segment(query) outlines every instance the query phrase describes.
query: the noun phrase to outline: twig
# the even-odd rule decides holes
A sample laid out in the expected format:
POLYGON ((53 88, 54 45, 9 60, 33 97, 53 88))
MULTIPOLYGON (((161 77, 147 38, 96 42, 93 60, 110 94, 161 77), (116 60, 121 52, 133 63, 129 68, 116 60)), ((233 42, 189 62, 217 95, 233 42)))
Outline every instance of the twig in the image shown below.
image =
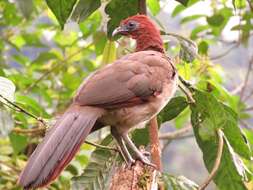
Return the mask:
POLYGON ((88 144, 97 148, 105 149, 110 150, 117 152, 119 152, 119 150, 117 148, 105 146, 92 142, 86 140, 84 141, 87 145, 88 144))
POLYGON ((189 103, 194 104, 195 102, 194 98, 192 97, 192 93, 195 89, 194 88, 189 82, 185 80, 179 75, 179 79, 182 84, 189 90, 189 92, 184 89, 180 84, 178 85, 182 92, 186 95, 189 102, 189 103))
POLYGON ((218 55, 211 57, 210 56, 210 60, 216 60, 221 58, 227 55, 234 49, 240 46, 240 44, 238 41, 237 43, 228 49, 224 52, 219 55, 218 55))
POLYGON ((252 106, 245 108, 244 111, 249 111, 253 110, 253 106, 252 106))
POLYGON ((199 190, 204 190, 209 184, 215 176, 219 168, 222 156, 223 149, 224 143, 223 137, 223 133, 221 129, 219 129, 217 130, 218 140, 218 145, 216 159, 214 165, 210 174, 206 180, 204 182, 198 189, 199 190))
POLYGON ((45 134, 47 128, 43 127, 39 127, 28 129, 24 129, 17 127, 16 127, 12 129, 12 132, 19 134, 23 134, 29 136, 36 136, 40 135, 45 134))
POLYGON ((4 97, 0 94, 0 98, 1 98, 6 101, 9 105, 8 106, 5 102, 1 101, 0 102, 1 102, 11 108, 15 108, 14 110, 25 114, 33 118, 44 125, 45 126, 46 126, 46 122, 40 117, 38 117, 27 111, 15 103, 14 103, 6 98, 4 97), (11 107, 12 105, 14 107, 11 107), (11 106, 9 106, 10 104, 11 106))
POLYGON ((247 0, 248 3, 250 8, 251 12, 253 12, 253 2, 252 4, 250 0, 247 0))
POLYGON ((181 91, 186 95, 189 102, 189 103, 194 104, 195 102, 195 101, 192 96, 191 93, 187 92, 180 84, 178 85, 181 91))
MULTIPOLYGON (((12 131, 18 134, 33 135, 44 134, 46 130, 46 128, 44 127, 38 127, 40 128, 24 129, 18 128, 14 128, 12 131)), ((120 151, 116 148, 105 146, 95 143, 85 140, 84 142, 87 144, 91 145, 95 147, 104 149, 111 150, 118 152, 120 151)))
POLYGON ((5 162, 1 160, 0 161, 0 165, 3 165, 9 168, 15 172, 18 173, 21 171, 10 164, 5 162))
POLYGON ((247 86, 251 71, 252 71, 253 60, 253 56, 252 56, 249 62, 246 75, 245 76, 245 77, 242 89, 240 95, 240 100, 243 100, 244 95, 246 87, 247 86))
MULTIPOLYGON (((70 55, 66 58, 64 60, 60 61, 49 70, 46 72, 30 85, 24 90, 25 92, 26 93, 27 93, 35 86, 41 81, 44 79, 51 73, 56 69, 59 67, 65 65, 63 64, 67 62, 67 61, 80 53, 81 53, 81 52, 84 48, 80 48, 79 50, 74 53, 70 55)), ((90 43, 89 45, 85 47, 86 48, 88 48, 94 44, 90 43)))
POLYGON ((140 14, 142 14, 146 15, 147 13, 147 11, 146 0, 139 0, 138 3, 138 9, 140 14))
POLYGON ((196 46, 196 44, 191 40, 185 37, 175 33, 169 32, 161 31, 161 34, 164 35, 172 36, 178 39, 186 41, 190 44, 193 44, 191 45, 196 46))
POLYGON ((192 130, 192 126, 190 125, 187 126, 181 129, 177 130, 173 132, 169 132, 164 134, 160 134, 159 137, 159 139, 171 140, 177 138, 184 136, 184 135, 192 130))

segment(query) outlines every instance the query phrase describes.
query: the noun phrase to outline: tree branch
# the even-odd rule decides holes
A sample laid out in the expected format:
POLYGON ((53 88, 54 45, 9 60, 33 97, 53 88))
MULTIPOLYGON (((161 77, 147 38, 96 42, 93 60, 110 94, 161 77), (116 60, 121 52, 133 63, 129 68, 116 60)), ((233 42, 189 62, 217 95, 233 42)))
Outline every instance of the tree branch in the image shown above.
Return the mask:
POLYGON ((238 42, 231 47, 222 53, 218 55, 211 57, 210 56, 210 60, 216 60, 221 58, 229 54, 231 51, 240 46, 240 42, 238 42))
POLYGON ((210 174, 206 180, 204 182, 198 189, 199 190, 204 190, 209 184, 215 176, 219 168, 222 156, 223 148, 224 144, 223 133, 221 129, 219 129, 217 130, 218 140, 218 146, 216 158, 214 165, 210 174))
POLYGON ((161 134, 159 135, 159 139, 168 140, 172 140, 176 138, 182 137, 183 136, 192 130, 192 126, 190 125, 187 126, 181 129, 171 132, 165 133, 166 134, 161 134))
POLYGON ((146 15, 147 14, 146 1, 147 0, 139 0, 138 5, 139 13, 142 14, 146 15))
POLYGON ((0 102, 12 109, 19 112, 23 113, 33 118, 44 125, 45 126, 46 126, 46 122, 40 117, 38 117, 31 113, 27 111, 23 108, 4 97, 0 94, 0 98, 1 98, 7 102, 9 104, 7 104, 0 99, 0 102))
POLYGON ((241 90, 240 96, 240 100, 243 100, 244 95, 245 91, 246 88, 249 80, 250 74, 252 70, 253 60, 253 56, 252 56, 249 62, 246 75, 245 76, 245 77, 242 89, 241 90))
POLYGON ((249 0, 246 1, 248 2, 251 12, 253 12, 253 3, 249 0))

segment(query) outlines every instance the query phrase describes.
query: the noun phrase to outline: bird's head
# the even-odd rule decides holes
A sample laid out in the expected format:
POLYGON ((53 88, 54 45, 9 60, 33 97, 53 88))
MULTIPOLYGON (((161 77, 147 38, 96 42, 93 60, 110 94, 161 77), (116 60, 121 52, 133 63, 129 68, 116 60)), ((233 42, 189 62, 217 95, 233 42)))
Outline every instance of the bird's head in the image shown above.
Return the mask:
POLYGON ((162 52, 164 52, 162 38, 161 40, 160 32, 153 22, 146 16, 144 15, 136 15, 126 18, 127 19, 121 21, 120 26, 118 27, 114 30, 112 35, 114 36, 118 34, 131 37, 137 41, 137 44, 136 51, 150 50, 154 50, 162 52))

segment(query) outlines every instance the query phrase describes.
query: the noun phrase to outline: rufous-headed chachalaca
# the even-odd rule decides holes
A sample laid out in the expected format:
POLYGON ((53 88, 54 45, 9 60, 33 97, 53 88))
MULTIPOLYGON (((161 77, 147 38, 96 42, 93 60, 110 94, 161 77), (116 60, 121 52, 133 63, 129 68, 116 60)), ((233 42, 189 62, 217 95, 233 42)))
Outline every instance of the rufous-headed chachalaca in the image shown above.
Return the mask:
POLYGON ((159 113, 168 102, 175 92, 177 84, 177 73, 170 59, 165 54, 161 37, 159 31, 150 19, 143 15, 137 15, 128 18, 122 21, 119 27, 114 30, 113 35, 118 34, 128 36, 136 40, 137 43, 136 52, 124 56, 113 63, 100 69, 88 77, 79 88, 72 104, 56 123, 48 132, 43 140, 38 146, 29 159, 27 164, 20 176, 19 181, 20 185, 27 189, 45 186, 52 182, 68 164, 72 159, 89 133, 108 125, 111 126, 111 132, 118 143, 123 157, 131 164, 134 160, 128 151, 126 145, 131 148, 136 158, 147 164, 151 164, 147 157, 142 154, 130 139, 128 135, 129 130, 136 126, 144 125, 153 117, 159 113))

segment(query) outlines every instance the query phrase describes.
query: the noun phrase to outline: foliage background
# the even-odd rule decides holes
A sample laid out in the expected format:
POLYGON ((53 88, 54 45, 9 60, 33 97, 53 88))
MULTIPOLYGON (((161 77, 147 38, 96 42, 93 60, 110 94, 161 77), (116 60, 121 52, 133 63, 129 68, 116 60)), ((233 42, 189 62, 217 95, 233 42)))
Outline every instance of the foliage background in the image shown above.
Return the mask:
MULTIPOLYGON (((15 1, 1 0, 0 5, 0 76, 7 78, 16 85, 15 102, 37 117, 41 117, 50 124, 54 123, 54 118, 61 114, 70 102, 71 98, 83 79, 96 69, 133 50, 134 46, 130 39, 120 39, 114 42, 108 40, 114 27, 118 25, 120 20, 130 15, 136 14, 138 10, 138 0, 91 0, 67 1, 19 0, 15 1)), ((177 92, 178 99, 173 99, 173 106, 169 107, 159 116, 161 123, 165 123, 160 130, 162 134, 187 127, 191 124, 190 120, 191 110, 197 112, 214 111, 211 115, 207 112, 204 118, 208 118, 201 133, 195 132, 198 142, 204 153, 204 159, 208 164, 214 160, 216 151, 212 151, 214 139, 204 145, 207 141, 201 141, 203 136, 210 140, 213 130, 208 127, 215 123, 225 123, 229 130, 224 132, 235 151, 242 156, 248 168, 252 170, 252 165, 248 160, 251 155, 245 146, 237 129, 237 122, 246 135, 251 147, 253 142, 252 123, 252 101, 253 89, 251 72, 253 63, 252 46, 252 34, 253 2, 249 0, 219 1, 203 1, 195 0, 174 2, 167 0, 147 0, 149 15, 157 22, 162 30, 168 32, 176 32, 193 40, 198 45, 198 57, 192 61, 192 55, 182 56, 194 50, 188 43, 185 49, 181 41, 168 36, 164 36, 167 53, 174 58, 179 72, 182 77, 192 82, 197 88, 207 92, 203 94, 197 93, 195 98, 200 106, 196 109, 187 105, 182 91, 177 92), (219 104, 218 100, 229 106, 232 110, 228 111, 219 104), (213 159, 208 161, 205 157, 213 159), (203 134, 200 138, 197 134, 203 134)), ((16 184, 20 171, 25 165, 27 158, 44 135, 43 125, 35 119, 0 104, 0 189, 19 189, 16 184)), ((97 185, 102 181, 105 187, 95 186, 95 189, 107 187, 110 170, 115 162, 109 158, 116 156, 112 152, 98 150, 90 157, 94 147, 84 143, 80 152, 50 189, 70 189, 72 183, 71 178, 82 174, 82 170, 88 165, 82 177, 74 179, 73 189, 80 189, 80 184, 97 185), (91 178, 86 177, 87 172, 91 178), (98 166, 98 161, 103 164, 98 166), (103 171, 102 178, 100 172, 103 171)), ((200 184, 204 179, 202 174, 195 171, 204 171, 204 166, 199 148, 196 148, 195 139, 192 131, 171 139, 166 138, 162 140, 163 148, 163 160, 164 170, 174 175, 184 175, 200 184), (197 163, 189 167, 190 163, 197 163)), ((222 169, 217 177, 219 188, 223 189, 228 184, 232 184, 230 189, 245 189, 242 182, 245 175, 238 172, 238 166, 241 171, 246 171, 243 165, 234 162, 230 156, 235 154, 227 151, 226 163, 221 165, 222 169)), ((147 130, 134 132, 133 137, 137 144, 148 144, 147 130)), ((109 133, 106 129, 88 137, 92 142, 100 142, 109 133)), ((4 82, 0 81, 0 94, 5 96, 4 91, 9 91, 9 85, 4 89, 4 82)), ((114 146, 108 136, 103 143, 107 145, 114 146)), ((174 179, 168 176, 167 184, 173 184, 169 179, 174 179)), ((185 189, 194 188, 185 185, 185 189)), ((249 182, 252 177, 248 174, 249 182)))

